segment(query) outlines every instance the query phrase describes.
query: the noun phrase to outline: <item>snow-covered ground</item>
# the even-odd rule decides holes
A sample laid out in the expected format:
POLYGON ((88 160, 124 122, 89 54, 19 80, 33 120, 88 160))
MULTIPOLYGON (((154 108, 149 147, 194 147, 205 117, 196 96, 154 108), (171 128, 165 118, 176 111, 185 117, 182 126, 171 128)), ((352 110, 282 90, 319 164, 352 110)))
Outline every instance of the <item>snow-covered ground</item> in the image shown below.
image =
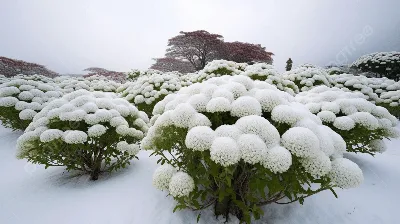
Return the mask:
MULTIPOLYGON (((97 182, 88 181, 88 177, 65 172, 62 167, 52 167, 45 170, 43 166, 33 165, 24 160, 16 160, 15 155, 15 143, 21 132, 12 132, 0 125, 0 224, 7 224, 21 223, 38 224, 56 223, 61 224, 118 224, 155 223, 159 224, 168 223, 196 223, 197 212, 183 211, 172 213, 174 202, 172 198, 152 187, 152 173, 157 166, 155 157, 148 158, 150 153, 143 151, 139 154, 140 160, 134 160, 129 168, 107 176, 102 176, 97 182)), ((256 223, 302 223, 317 223, 324 224, 335 223, 364 224, 399 223, 398 207, 400 200, 400 140, 387 141, 388 149, 384 154, 373 157, 368 155, 354 154, 349 154, 345 156, 358 163, 364 172, 365 180, 360 188, 345 190, 337 190, 339 198, 335 198, 331 192, 324 192, 306 199, 304 205, 295 204, 291 205, 271 205, 265 207, 265 216, 256 223)), ((204 211, 199 223, 218 223, 213 217, 211 211, 204 211)))

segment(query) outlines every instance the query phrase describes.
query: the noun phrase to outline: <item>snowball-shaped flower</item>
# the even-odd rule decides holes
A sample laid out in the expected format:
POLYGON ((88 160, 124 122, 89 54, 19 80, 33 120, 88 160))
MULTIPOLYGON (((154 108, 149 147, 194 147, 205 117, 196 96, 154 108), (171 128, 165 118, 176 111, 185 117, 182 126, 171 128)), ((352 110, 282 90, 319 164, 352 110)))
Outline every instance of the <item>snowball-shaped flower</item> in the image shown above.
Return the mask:
POLYGON ((293 127, 295 128, 291 128, 282 135, 281 141, 282 145, 292 153, 297 156, 300 157, 309 157, 315 154, 319 149, 319 140, 315 134, 310 130, 308 128, 298 127, 293 127))
POLYGON ((88 136, 91 137, 97 137, 101 136, 106 133, 107 129, 105 126, 98 124, 97 124, 93 126, 88 129, 88 136))
POLYGON ((169 190, 170 194, 174 197, 182 197, 187 196, 193 191, 195 186, 193 178, 191 176, 184 172, 176 172, 172 177, 169 184, 169 190))
POLYGON ((321 151, 317 151, 315 154, 310 157, 304 158, 300 161, 302 165, 305 169, 305 171, 315 177, 320 177, 326 175, 331 169, 331 162, 328 156, 327 156, 321 151))
POLYGON ((47 129, 49 130, 45 130, 40 136, 40 141, 45 143, 48 142, 53 141, 53 140, 62 138, 64 133, 63 131, 56 129, 47 129))
POLYGON ((317 115, 321 120, 322 121, 327 123, 331 123, 335 121, 336 117, 336 116, 333 112, 329 111, 322 111, 317 114, 317 115))
POLYGON ((242 96, 235 100, 231 105, 231 115, 235 117, 242 117, 250 115, 257 115, 261 116, 262 112, 261 106, 259 102, 254 98, 249 96, 242 96))
POLYGON ((279 146, 277 146, 264 152, 262 157, 261 160, 262 165, 266 168, 270 170, 274 173, 281 173, 285 172, 289 169, 292 164, 292 158, 291 154, 288 150, 283 147, 279 146))
POLYGON ((169 164, 164 164, 156 169, 153 175, 153 180, 152 178, 153 186, 160 190, 168 190, 169 186, 169 184, 173 175, 177 172, 175 168, 169 164))
POLYGON ((231 102, 227 99, 223 97, 215 97, 217 98, 213 98, 207 103, 206 107, 206 111, 211 113, 222 112, 226 112, 231 110, 231 102))
POLYGON ((13 97, 0 97, 0 107, 12 107, 16 105, 19 101, 17 98, 13 97))
POLYGON ((73 131, 66 131, 64 134, 64 141, 69 144, 81 144, 86 142, 87 140, 87 134, 85 132, 81 131, 71 130, 73 131))
POLYGON ((237 144, 232 138, 226 137, 217 137, 213 142, 211 146, 210 153, 211 159, 215 162, 225 167, 235 164, 240 160, 241 156, 241 154, 237 144))
POLYGON ((238 120, 235 125, 242 133, 247 134, 254 134, 259 136, 266 144, 267 148, 271 148, 279 144, 280 136, 278 130, 267 120, 263 117, 254 115, 250 115, 250 116, 243 117, 238 120))
POLYGON ((287 105, 277 105, 272 111, 271 116, 272 120, 273 120, 280 123, 285 123, 291 125, 297 122, 300 118, 298 114, 291 106, 287 105))
POLYGON ((188 134, 186 136, 185 143, 186 147, 192 149, 196 151, 202 151, 209 150, 216 136, 214 132, 210 127, 206 126, 198 126, 189 130, 188 134))
POLYGON ((351 161, 347 159, 343 158, 340 158, 336 159, 331 163, 332 167, 330 172, 328 175, 333 183, 338 187, 346 189, 351 188, 357 187, 358 186, 362 183, 364 179, 362 171, 358 166, 358 165, 351 161))
POLYGON ((255 164, 261 161, 262 157, 263 150, 267 150, 267 147, 264 142, 259 136, 252 134, 243 134, 238 138, 237 143, 238 146, 241 152, 242 159, 246 162, 250 164, 255 164))
POLYGON ((24 109, 26 110, 22 110, 19 114, 19 118, 22 120, 32 120, 33 118, 37 113, 37 112, 31 109, 24 109))
POLYGON ((377 119, 374 116, 367 112, 358 112, 351 115, 350 116, 355 122, 356 123, 370 130, 374 130, 379 127, 379 123, 377 119))
POLYGON ((258 90, 255 94, 255 98, 258 100, 262 107, 262 110, 267 112, 271 112, 275 107, 283 103, 284 101, 277 91, 273 90, 265 89, 261 89, 263 90, 258 90))
POLYGON ((237 140, 242 133, 236 126, 237 125, 220 125, 215 131, 216 136, 219 137, 229 137, 235 140, 237 140))
POLYGON ((172 118, 174 123, 177 127, 188 127, 190 122, 190 121, 197 112, 196 111, 191 105, 186 103, 181 103, 183 104, 179 104, 174 110, 172 114, 172 118))
POLYGON ((333 114, 338 114, 340 111, 340 107, 337 103, 333 102, 326 102, 322 104, 321 109, 321 110, 325 111, 329 111, 335 113, 333 114))
POLYGON ((342 116, 344 117, 337 117, 333 123, 333 126, 341 130, 350 130, 355 127, 355 123, 353 119, 347 116, 342 116))

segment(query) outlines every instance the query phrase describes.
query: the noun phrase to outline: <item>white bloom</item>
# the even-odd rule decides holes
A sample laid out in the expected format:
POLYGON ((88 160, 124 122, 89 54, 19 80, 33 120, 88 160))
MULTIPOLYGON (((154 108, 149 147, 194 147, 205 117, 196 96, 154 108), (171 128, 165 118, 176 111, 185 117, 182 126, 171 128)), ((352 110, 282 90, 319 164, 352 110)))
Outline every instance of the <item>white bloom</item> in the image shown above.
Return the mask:
POLYGON ((254 115, 250 115, 250 116, 243 117, 238 120, 237 121, 235 125, 242 133, 247 134, 254 134, 259 136, 266 144, 267 148, 271 148, 277 145, 278 145, 280 138, 279 132, 278 131, 269 121, 262 117, 254 115))
POLYGON ((193 191, 195 186, 193 178, 186 173, 182 172, 176 172, 172 177, 169 184, 169 190, 170 194, 174 197, 182 197, 187 196, 193 191))
POLYGON ((16 105, 19 101, 17 98, 13 97, 0 97, 0 107, 12 107, 16 105))
POLYGON ((341 130, 350 130, 355 127, 355 123, 353 119, 347 116, 342 116, 344 117, 337 117, 333 123, 333 126, 341 130))
POLYGON ((189 122, 188 127, 190 129, 197 126, 210 126, 211 128, 212 124, 211 122, 208 118, 208 117, 200 113, 196 113, 189 122))
POLYGON ((26 110, 22 110, 19 114, 19 118, 22 120, 32 120, 33 118, 37 113, 37 112, 31 109, 24 109, 26 110))
POLYGON ((288 105, 277 105, 272 111, 271 116, 272 120, 273 120, 280 123, 285 123, 291 125, 295 123, 300 119, 299 115, 294 109, 294 108, 288 105))
POLYGON ((40 141, 45 143, 48 142, 53 141, 53 140, 62 138, 64 133, 63 131, 56 129, 47 129, 49 130, 45 130, 40 136, 40 141))
POLYGON ((211 159, 215 162, 225 167, 235 164, 240 160, 241 156, 241 154, 237 144, 232 138, 226 137, 217 137, 213 142, 211 146, 210 153, 211 159))
POLYGON ((284 101, 277 91, 266 89, 261 89, 263 90, 258 90, 255 94, 255 98, 258 100, 261 105, 263 111, 270 112, 277 106, 284 103, 284 101))
POLYGON ((379 123, 377 119, 374 116, 367 112, 358 112, 351 115, 350 116, 355 122, 356 123, 370 130, 374 130, 378 128, 379 127, 379 123))
POLYGON ((113 117, 110 121, 110 125, 113 127, 116 127, 122 125, 128 126, 128 122, 122 117, 121 116, 117 117, 113 117))
POLYGON ((209 127, 205 126, 198 126, 189 130, 189 131, 186 136, 185 143, 186 147, 192 149, 196 151, 202 151, 209 150, 216 136, 216 135, 213 130, 209 127))
POLYGON ((87 134, 85 132, 81 131, 71 130, 73 131, 68 131, 64 132, 64 141, 68 144, 81 144, 86 142, 87 140, 87 134))
POLYGON ((322 104, 321 109, 321 110, 326 111, 330 111, 334 113, 334 114, 338 114, 340 111, 340 107, 337 103, 333 102, 326 102, 322 104))
POLYGON ((321 151, 317 151, 315 154, 310 157, 304 158, 303 157, 300 161, 306 172, 310 174, 314 177, 319 177, 324 176, 330 172, 331 168, 331 162, 328 156, 327 156, 321 151))
POLYGON ((175 168, 169 164, 164 164, 156 169, 153 175, 152 180, 153 186, 160 190, 168 190, 169 186, 169 184, 173 175, 177 172, 175 168))
POLYGON ((222 112, 226 112, 231 110, 231 102, 227 99, 223 97, 215 97, 217 98, 213 98, 207 103, 206 107, 206 111, 211 113, 222 112))
POLYGON ((279 146, 277 146, 264 152, 262 157, 261 160, 262 165, 266 168, 270 170, 274 173, 281 173, 285 172, 289 169, 292 164, 292 158, 291 154, 288 150, 283 147, 279 146))
POLYGON ((336 117, 335 113, 334 113, 330 111, 322 111, 317 114, 317 115, 321 120, 322 121, 327 123, 331 123, 335 121, 336 117))
POLYGON ((97 124, 93 126, 88 129, 88 136, 91 137, 97 137, 101 136, 106 133, 107 129, 105 126, 98 124, 97 124))
POLYGON ((293 154, 299 157, 309 157, 313 155, 318 151, 319 151, 320 144, 319 146, 319 140, 315 134, 310 130, 308 128, 298 127, 293 127, 295 128, 291 128, 282 135, 281 144, 293 154))
POLYGON ((216 136, 219 137, 229 137, 235 140, 237 140, 242 133, 236 126, 237 125, 220 125, 215 131, 216 136))
POLYGON ((332 168, 328 176, 329 176, 332 182, 338 187, 346 189, 351 188, 357 187, 358 186, 362 183, 364 179, 362 171, 358 166, 358 165, 351 161, 347 159, 343 158, 337 158, 339 159, 335 159, 332 163, 332 168))
POLYGON ((254 98, 249 96, 242 96, 235 100, 231 105, 231 115, 235 117, 242 117, 250 115, 257 115, 261 116, 262 115, 262 111, 260 103, 254 98))
POLYGON ((175 108, 172 114, 172 117, 171 117, 173 121, 175 126, 180 127, 189 127, 189 125, 190 121, 197 112, 196 111, 190 104, 185 103, 181 103, 175 108))
POLYGON ((318 113, 321 109, 321 104, 319 103, 308 103, 304 106, 306 106, 310 112, 314 114, 318 113))
POLYGON ((238 146, 241 152, 241 156, 244 161, 250 164, 255 164, 261 161, 262 157, 263 150, 267 150, 267 147, 261 138, 256 135, 252 134, 243 134, 238 138, 237 143, 238 146))
POLYGON ((207 103, 209 102, 209 98, 206 95, 202 94, 195 94, 189 98, 188 103, 193 106, 194 109, 198 112, 205 112, 206 110, 207 103))
POLYGON ((234 96, 232 92, 227 90, 228 89, 219 88, 215 90, 212 95, 212 98, 216 98, 221 97, 225 98, 229 100, 229 102, 232 102, 234 100, 234 96))

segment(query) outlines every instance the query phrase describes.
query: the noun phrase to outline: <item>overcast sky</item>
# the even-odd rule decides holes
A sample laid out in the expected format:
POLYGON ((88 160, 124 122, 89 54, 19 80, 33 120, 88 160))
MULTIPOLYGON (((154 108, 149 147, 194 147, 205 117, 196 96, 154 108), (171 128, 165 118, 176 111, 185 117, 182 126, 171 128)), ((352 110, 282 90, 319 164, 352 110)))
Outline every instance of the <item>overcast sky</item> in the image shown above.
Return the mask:
POLYGON ((164 56, 168 39, 182 31, 205 30, 223 35, 226 41, 236 41, 258 43, 275 54, 273 63, 280 71, 284 68, 286 60, 291 57, 295 64, 310 63, 323 66, 329 63, 350 63, 360 55, 371 52, 400 50, 400 0, 394 0, 229 0, 112 0, 0 0, 0 55, 42 64, 59 73, 81 73, 83 69, 94 66, 119 71, 128 71, 133 68, 146 69, 153 63, 152 58, 164 56))

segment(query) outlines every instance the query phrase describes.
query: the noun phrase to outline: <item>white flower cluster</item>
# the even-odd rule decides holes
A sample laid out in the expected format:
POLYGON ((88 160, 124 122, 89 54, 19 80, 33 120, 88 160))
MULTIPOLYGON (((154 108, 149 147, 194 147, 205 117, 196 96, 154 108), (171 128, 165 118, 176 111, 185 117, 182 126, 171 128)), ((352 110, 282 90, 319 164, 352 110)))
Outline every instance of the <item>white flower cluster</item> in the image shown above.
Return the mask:
POLYGON ((373 66, 376 68, 377 65, 379 69, 380 65, 384 66, 393 64, 398 63, 400 62, 400 52, 396 52, 394 51, 392 52, 385 52, 373 53, 365 55, 364 55, 359 58, 354 62, 353 62, 352 66, 359 67, 363 66, 371 68, 373 66))
POLYGON ((149 105, 162 99, 167 95, 175 92, 181 89, 182 83, 178 76, 171 73, 156 73, 146 76, 142 76, 134 82, 128 82, 124 84, 117 89, 117 92, 121 93, 121 96, 128 100, 136 105, 144 103, 149 105))
POLYGON ((157 168, 153 175, 153 184, 157 189, 162 190, 168 190, 171 195, 175 197, 182 197, 187 196, 193 191, 195 186, 193 178, 186 173, 182 172, 178 172, 174 167, 168 164, 166 164, 157 168))
POLYGON ((323 85, 328 86, 330 86, 331 80, 331 79, 327 72, 323 69, 314 67, 314 66, 303 65, 286 72, 282 73, 282 78, 288 80, 295 82, 297 84, 301 91, 306 91, 314 87, 315 86, 323 85))
POLYGON ((272 65, 264 63, 257 63, 255 64, 246 66, 245 71, 240 73, 240 75, 243 75, 248 76, 254 80, 257 80, 264 81, 270 84, 275 86, 280 90, 287 92, 293 96, 299 92, 299 89, 296 84, 292 81, 287 79, 283 79, 282 77, 276 69, 272 65))
MULTIPOLYGON (((224 167, 235 165, 241 160, 250 164, 258 163, 275 173, 284 173, 291 167, 293 155, 300 158, 301 163, 307 172, 314 176, 326 176, 331 170, 331 160, 342 158, 347 146, 342 137, 328 127, 323 125, 320 117, 313 114, 303 104, 296 102, 294 97, 287 93, 278 90, 273 86, 264 82, 251 80, 248 76, 237 75, 235 76, 225 76, 212 78, 204 82, 185 87, 176 93, 167 96, 155 106, 153 113, 155 117, 146 137, 142 140, 142 149, 155 149, 155 142, 161 134, 164 127, 173 125, 177 127, 189 129, 185 138, 185 144, 188 149, 196 151, 209 151, 212 160, 224 167), (222 113, 228 113, 233 117, 239 117, 233 125, 222 125, 213 130, 211 122, 203 113, 222 113), (263 112, 271 113, 273 123, 286 123, 292 127, 280 137, 278 130, 271 122, 261 116, 263 112)), ((158 175, 169 179, 174 171, 166 168, 165 174, 155 173, 155 185, 162 189, 166 189, 166 182, 158 175)), ((327 105, 323 108, 329 108, 337 112, 338 108, 333 105, 327 105)))
POLYGON ((52 100, 60 98, 63 94, 61 88, 49 78, 35 75, 31 77, 29 76, 17 76, 4 83, 0 85, 0 107, 14 107, 19 113, 19 118, 22 120, 30 120, 44 107, 52 100), (43 78, 46 82, 41 81, 43 78))
POLYGON ((356 124, 363 126, 371 130, 374 130, 378 128, 389 129, 393 128, 399 121, 384 108, 373 104, 365 99, 361 93, 355 92, 347 92, 336 87, 331 88, 324 86, 314 87, 313 89, 299 94, 295 97, 296 101, 305 104, 311 112, 318 115, 324 123, 333 123, 333 126, 341 130, 350 130, 355 127, 356 124), (343 114, 347 116, 338 116, 343 114))
MULTIPOLYGON (((140 111, 126 100, 119 98, 114 93, 94 92, 90 92, 86 90, 78 90, 63 96, 62 98, 54 100, 49 103, 38 113, 34 116, 33 120, 19 139, 19 154, 26 152, 29 142, 34 139, 38 139, 43 142, 48 142, 56 139, 60 139, 68 144, 81 144, 87 142, 91 138, 97 138, 103 136, 111 128, 116 128, 116 132, 123 137, 132 138, 138 140, 142 138, 148 129, 148 119, 146 114, 140 111), (64 131, 56 129, 49 129, 49 126, 55 121, 61 121, 70 126, 70 130, 64 131), (88 128, 87 130, 75 129, 83 126, 75 122, 84 122, 88 128), (134 120, 133 124, 127 121, 128 118, 134 120)), ((125 151, 138 152, 139 146, 130 145, 126 147, 119 147, 125 151)))
POLYGON ((191 80, 194 82, 202 82, 214 77, 219 77, 225 75, 238 75, 247 65, 248 64, 241 63, 237 63, 232 61, 220 60, 214 60, 214 61, 207 63, 207 65, 200 71, 197 73, 191 75, 196 77, 191 80))
POLYGON ((54 79, 57 84, 62 90, 64 93, 68 93, 73 92, 73 91, 82 89, 90 91, 114 92, 121 86, 121 84, 112 80, 111 80, 106 77, 102 76, 94 75, 95 76, 85 77, 87 78, 82 77, 62 76, 54 79))

